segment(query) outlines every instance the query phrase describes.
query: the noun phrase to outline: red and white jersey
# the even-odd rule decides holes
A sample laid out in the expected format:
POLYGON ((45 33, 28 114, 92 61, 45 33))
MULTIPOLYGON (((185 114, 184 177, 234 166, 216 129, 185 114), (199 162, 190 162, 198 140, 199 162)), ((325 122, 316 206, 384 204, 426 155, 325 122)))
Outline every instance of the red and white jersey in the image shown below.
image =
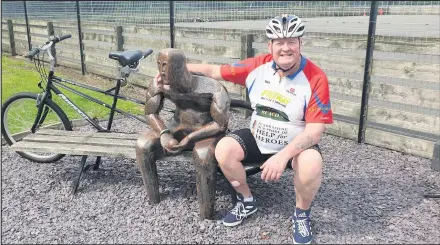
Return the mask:
POLYGON ((333 118, 330 103, 328 78, 322 70, 305 57, 301 57, 301 62, 299 70, 294 74, 288 76, 282 77, 275 71, 275 64, 270 53, 247 59, 232 65, 221 65, 221 74, 224 79, 246 87, 248 92, 250 101, 254 110, 250 123, 250 129, 255 138, 261 153, 266 154, 275 153, 279 151, 292 141, 294 137, 304 130, 306 123, 321 123, 332 124, 333 118))

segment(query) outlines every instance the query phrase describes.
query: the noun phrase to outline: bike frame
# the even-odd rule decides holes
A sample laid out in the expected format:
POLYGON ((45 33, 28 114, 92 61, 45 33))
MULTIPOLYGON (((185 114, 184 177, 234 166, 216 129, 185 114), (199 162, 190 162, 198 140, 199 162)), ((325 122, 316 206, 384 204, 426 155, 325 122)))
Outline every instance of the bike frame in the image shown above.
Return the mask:
POLYGON ((119 95, 121 85, 123 81, 121 79, 117 79, 116 86, 110 89, 106 90, 101 89, 77 82, 55 76, 53 71, 50 71, 49 74, 46 87, 41 98, 41 100, 37 101, 38 110, 36 118, 31 130, 34 133, 38 125, 43 122, 48 112, 48 107, 43 112, 45 101, 52 98, 52 91, 59 96, 71 107, 87 121, 100 132, 110 131, 115 112, 119 113, 130 118, 134 119, 146 124, 146 120, 120 109, 116 108, 118 99, 129 101, 145 106, 145 102, 126 96, 119 95), (61 87, 88 100, 104 106, 110 110, 110 113, 106 130, 102 127, 86 113, 82 110, 60 90, 57 86, 61 87), (88 90, 98 92, 113 97, 113 102, 111 105, 68 86, 64 84, 68 84, 84 88, 88 90))

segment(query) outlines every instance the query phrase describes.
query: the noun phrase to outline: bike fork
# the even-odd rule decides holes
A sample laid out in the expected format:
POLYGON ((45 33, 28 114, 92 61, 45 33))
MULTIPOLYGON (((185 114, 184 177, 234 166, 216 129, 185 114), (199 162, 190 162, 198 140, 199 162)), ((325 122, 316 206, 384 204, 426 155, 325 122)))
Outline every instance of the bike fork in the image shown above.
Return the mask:
MULTIPOLYGON (((53 70, 49 71, 49 76, 48 76, 46 88, 43 93, 41 97, 40 94, 38 95, 37 100, 37 105, 36 105, 38 108, 37 115, 31 129, 31 133, 35 133, 36 129, 43 123, 46 117, 49 110, 49 107, 45 107, 45 103, 47 99, 50 94, 50 90, 52 82, 52 78, 54 74, 53 70), (43 109, 45 109, 44 111, 43 113, 43 109)), ((39 87, 41 86, 40 84, 39 87)))
POLYGON ((37 104, 38 110, 37 115, 33 124, 31 128, 31 132, 34 133, 35 133, 36 129, 43 123, 48 113, 49 109, 49 107, 45 107, 45 102, 47 98, 48 94, 48 92, 47 91, 42 94, 43 95, 40 94, 38 95, 37 100, 37 104), (43 109, 45 109, 44 111, 43 113, 43 109))

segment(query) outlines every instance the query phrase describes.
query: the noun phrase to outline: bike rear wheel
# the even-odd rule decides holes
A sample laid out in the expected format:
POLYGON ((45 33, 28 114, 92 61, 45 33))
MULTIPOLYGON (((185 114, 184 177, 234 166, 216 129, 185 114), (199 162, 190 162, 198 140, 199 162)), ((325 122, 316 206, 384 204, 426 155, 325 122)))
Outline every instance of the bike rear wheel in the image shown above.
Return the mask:
MULTIPOLYGON (((14 95, 5 101, 2 106, 1 115, 1 132, 4 138, 9 145, 13 144, 29 134, 31 134, 30 130, 38 113, 37 99, 38 95, 33 93, 23 92, 14 95)), ((72 127, 71 124, 63 110, 55 103, 48 98, 45 102, 43 112, 46 115, 40 125, 36 130, 46 128, 71 131, 72 127)), ((31 161, 42 163, 47 163, 57 161, 66 155, 63 154, 28 152, 17 151, 18 154, 31 161)))

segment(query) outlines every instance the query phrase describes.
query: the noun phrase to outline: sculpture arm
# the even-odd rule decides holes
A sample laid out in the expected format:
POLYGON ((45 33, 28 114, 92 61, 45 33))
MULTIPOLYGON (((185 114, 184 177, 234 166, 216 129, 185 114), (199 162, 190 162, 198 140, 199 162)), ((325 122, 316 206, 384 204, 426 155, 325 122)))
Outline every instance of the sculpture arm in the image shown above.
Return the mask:
POLYGON ((156 85, 156 81, 155 80, 150 83, 146 94, 145 115, 146 121, 149 126, 154 130, 159 133, 163 130, 167 128, 166 127, 163 121, 159 116, 159 112, 162 110, 164 101, 164 97, 162 93, 159 92, 159 90, 156 85))

